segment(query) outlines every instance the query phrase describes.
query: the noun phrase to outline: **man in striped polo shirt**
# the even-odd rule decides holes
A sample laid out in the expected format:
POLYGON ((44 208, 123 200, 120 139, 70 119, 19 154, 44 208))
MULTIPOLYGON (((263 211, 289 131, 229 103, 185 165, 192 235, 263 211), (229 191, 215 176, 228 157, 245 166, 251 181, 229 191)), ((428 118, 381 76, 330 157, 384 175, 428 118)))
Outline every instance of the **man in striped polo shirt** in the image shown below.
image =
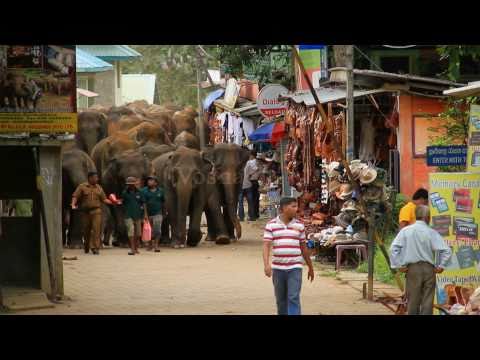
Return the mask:
POLYGON ((267 223, 264 233, 264 245, 263 250, 264 270, 267 277, 273 277, 274 290, 277 304, 278 315, 301 315, 300 295, 302 280, 303 259, 308 267, 308 279, 313 282, 314 276, 313 266, 306 247, 305 232, 304 224, 295 219, 298 207, 296 198, 285 197, 280 200, 280 215, 267 223), (270 253, 273 246, 272 258, 272 262, 270 265, 270 253))

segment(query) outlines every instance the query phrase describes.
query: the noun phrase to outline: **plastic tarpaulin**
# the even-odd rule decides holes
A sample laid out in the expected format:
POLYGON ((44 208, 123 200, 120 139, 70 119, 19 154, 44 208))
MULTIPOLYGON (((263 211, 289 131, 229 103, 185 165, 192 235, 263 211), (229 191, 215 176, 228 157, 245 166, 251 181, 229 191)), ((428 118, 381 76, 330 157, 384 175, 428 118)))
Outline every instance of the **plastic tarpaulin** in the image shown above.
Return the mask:
POLYGON ((253 142, 268 142, 273 144, 277 143, 282 139, 285 134, 285 125, 283 121, 279 122, 273 122, 259 127, 249 136, 249 140, 253 142))
POLYGON ((226 89, 218 89, 208 94, 206 98, 204 99, 203 106, 204 110, 208 110, 208 109, 213 103, 213 102, 219 98, 224 94, 225 90, 226 89))

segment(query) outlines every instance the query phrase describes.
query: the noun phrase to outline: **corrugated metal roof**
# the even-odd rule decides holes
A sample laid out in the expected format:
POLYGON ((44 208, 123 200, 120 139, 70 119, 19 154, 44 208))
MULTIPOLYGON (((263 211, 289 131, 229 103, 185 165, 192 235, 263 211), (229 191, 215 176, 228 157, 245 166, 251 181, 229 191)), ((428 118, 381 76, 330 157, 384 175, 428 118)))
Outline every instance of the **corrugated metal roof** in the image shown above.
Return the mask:
MULTIPOLYGON (((346 88, 330 88, 323 87, 315 89, 317 96, 321 103, 326 103, 341 100, 346 98, 346 88)), ((315 105, 315 101, 312 94, 308 89, 304 91, 297 91, 297 92, 284 95, 284 98, 288 98, 292 100, 297 103, 303 103, 307 106, 315 105)), ((376 89, 372 90, 354 90, 354 97, 358 97, 373 94, 386 92, 390 92, 389 90, 381 89, 376 89)))
POLYGON ((446 90, 442 93, 445 95, 456 97, 461 97, 476 96, 480 95, 480 81, 476 81, 478 82, 474 82, 470 83, 466 86, 458 88, 446 90))
POLYGON ((101 72, 110 70, 114 69, 112 65, 88 53, 77 47, 76 50, 76 68, 77 72, 101 72))
POLYGON ((80 48, 84 51, 103 60, 110 61, 123 60, 127 60, 143 56, 136 51, 126 45, 78 45, 76 49, 80 48))
MULTIPOLYGON (((354 75, 363 75, 375 77, 384 79, 389 80, 408 80, 429 83, 442 85, 453 86, 458 86, 456 87, 464 86, 464 84, 456 83, 451 81, 434 78, 427 77, 423 77, 409 74, 400 74, 368 70, 354 69, 354 75)), ((334 70, 334 68, 330 70, 334 70)))
POLYGON ((225 103, 224 99, 220 99, 215 101, 214 100, 214 105, 218 106, 227 111, 241 115, 247 117, 251 117, 260 116, 261 114, 258 109, 257 104, 249 101, 244 102, 242 105, 236 108, 232 108, 225 103))

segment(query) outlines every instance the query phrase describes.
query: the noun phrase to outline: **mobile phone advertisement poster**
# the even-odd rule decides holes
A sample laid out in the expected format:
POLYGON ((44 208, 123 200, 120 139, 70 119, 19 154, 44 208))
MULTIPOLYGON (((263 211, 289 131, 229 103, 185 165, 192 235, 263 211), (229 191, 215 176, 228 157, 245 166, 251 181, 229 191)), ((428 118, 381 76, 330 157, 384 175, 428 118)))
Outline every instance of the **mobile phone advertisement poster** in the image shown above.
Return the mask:
POLYGON ((452 250, 452 257, 449 264, 443 273, 437 275, 437 287, 436 295, 438 304, 446 304, 455 286, 471 287, 475 290, 480 284, 480 253, 478 231, 480 219, 480 173, 431 173, 429 177, 430 187, 430 194, 431 226, 442 235, 452 250))

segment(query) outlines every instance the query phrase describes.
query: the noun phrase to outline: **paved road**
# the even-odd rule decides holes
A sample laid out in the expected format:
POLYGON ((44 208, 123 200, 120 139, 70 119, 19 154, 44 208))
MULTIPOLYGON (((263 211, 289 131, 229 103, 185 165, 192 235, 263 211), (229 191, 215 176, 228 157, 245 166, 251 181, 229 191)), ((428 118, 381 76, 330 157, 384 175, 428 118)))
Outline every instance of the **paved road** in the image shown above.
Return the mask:
MULTIPOLYGON (((128 256, 126 249, 104 249, 99 256, 85 254, 80 250, 65 250, 65 257, 77 256, 78 260, 64 262, 65 293, 71 300, 52 309, 28 311, 20 314, 276 314, 272 282, 263 275, 261 229, 260 224, 244 225, 244 238, 233 245, 223 246, 203 242, 196 248, 176 249, 162 248, 161 254, 143 251, 137 256, 128 256)), ((350 286, 341 283, 333 278, 317 276, 313 283, 307 282, 305 270, 302 294, 302 313, 310 314, 392 314, 379 303, 369 303, 361 299, 361 293, 350 286)))

